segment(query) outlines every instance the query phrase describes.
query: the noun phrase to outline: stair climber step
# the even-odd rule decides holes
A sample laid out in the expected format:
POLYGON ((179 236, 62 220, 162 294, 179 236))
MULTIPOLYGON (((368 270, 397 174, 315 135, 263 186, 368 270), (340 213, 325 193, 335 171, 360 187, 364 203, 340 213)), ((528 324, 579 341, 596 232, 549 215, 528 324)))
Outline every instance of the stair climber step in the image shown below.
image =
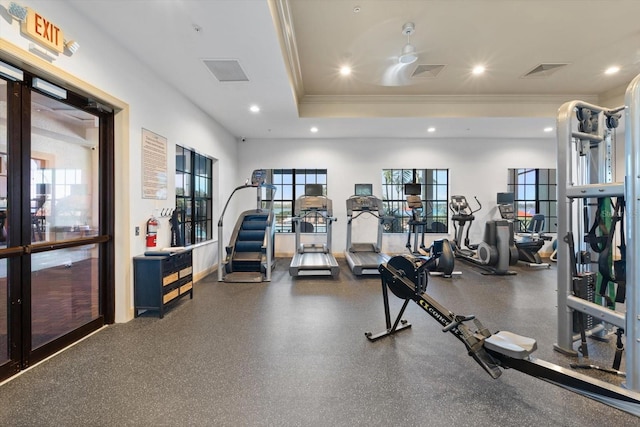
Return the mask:
POLYGON ((250 214, 245 216, 245 220, 254 220, 256 219, 265 221, 268 217, 268 214, 250 214))
POLYGON ((261 272, 261 263, 259 262, 237 262, 233 261, 232 264, 232 271, 237 272, 261 272))
POLYGON ((264 231, 267 227, 267 222, 265 221, 244 221, 242 224, 241 229, 244 230, 262 230, 264 231))
POLYGON ((231 261, 231 274, 236 274, 240 275, 238 281, 243 281, 247 278, 241 275, 256 272, 261 282, 262 272, 263 244, 268 223, 268 214, 249 214, 243 218, 235 243, 234 254, 231 261))
POLYGON ((261 268, 262 252, 236 252, 233 257, 232 262, 232 271, 255 272, 260 272, 261 268))
POLYGON ((242 252, 262 252, 262 241, 237 241, 235 247, 235 253, 242 252))
POLYGON ((239 230, 237 241, 252 241, 263 242, 265 234, 264 230, 239 230))

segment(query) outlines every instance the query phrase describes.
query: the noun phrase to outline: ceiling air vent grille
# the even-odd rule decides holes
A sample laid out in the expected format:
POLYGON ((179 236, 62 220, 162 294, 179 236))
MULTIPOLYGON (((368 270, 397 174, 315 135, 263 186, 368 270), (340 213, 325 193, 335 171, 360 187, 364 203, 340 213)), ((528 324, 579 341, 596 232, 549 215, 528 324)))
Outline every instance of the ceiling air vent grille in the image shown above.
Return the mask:
POLYGON ((419 64, 415 69, 410 78, 435 78, 443 69, 446 65, 438 64, 419 64))
POLYGON ((220 82, 233 82, 250 81, 238 61, 234 59, 214 60, 205 59, 203 62, 207 67, 220 82))
POLYGON ((555 73, 568 65, 568 63, 547 63, 545 64, 540 64, 535 67, 521 77, 525 78, 545 78, 549 77, 555 73))

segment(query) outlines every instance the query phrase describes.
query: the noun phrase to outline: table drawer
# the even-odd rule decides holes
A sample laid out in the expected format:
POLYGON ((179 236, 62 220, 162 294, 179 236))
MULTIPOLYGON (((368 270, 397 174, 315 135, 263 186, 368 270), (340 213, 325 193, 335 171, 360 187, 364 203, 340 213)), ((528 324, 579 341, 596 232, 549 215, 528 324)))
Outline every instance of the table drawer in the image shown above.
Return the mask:
POLYGON ((163 296, 163 304, 165 304, 177 297, 179 296, 180 292, 179 288, 177 288, 167 293, 163 296))
POLYGON ((179 279, 179 272, 175 272, 163 277, 163 286, 167 286, 176 281, 179 279))
POLYGON ((193 283, 190 281, 185 284, 179 287, 180 294, 183 294, 191 290, 193 286, 193 283))
POLYGON ((184 269, 180 270, 179 275, 180 278, 183 278, 191 274, 192 274, 192 266, 188 266, 190 267, 182 268, 184 269))

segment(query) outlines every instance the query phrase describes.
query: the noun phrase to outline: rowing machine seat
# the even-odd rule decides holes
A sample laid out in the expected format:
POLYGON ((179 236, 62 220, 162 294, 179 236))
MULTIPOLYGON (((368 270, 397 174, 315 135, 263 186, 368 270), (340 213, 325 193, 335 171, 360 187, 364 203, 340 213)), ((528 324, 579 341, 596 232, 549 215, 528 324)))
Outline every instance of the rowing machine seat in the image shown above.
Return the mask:
POLYGON ((501 331, 492 335, 484 340, 484 347, 489 350, 516 359, 525 359, 538 348, 535 339, 522 336, 506 331, 501 331))

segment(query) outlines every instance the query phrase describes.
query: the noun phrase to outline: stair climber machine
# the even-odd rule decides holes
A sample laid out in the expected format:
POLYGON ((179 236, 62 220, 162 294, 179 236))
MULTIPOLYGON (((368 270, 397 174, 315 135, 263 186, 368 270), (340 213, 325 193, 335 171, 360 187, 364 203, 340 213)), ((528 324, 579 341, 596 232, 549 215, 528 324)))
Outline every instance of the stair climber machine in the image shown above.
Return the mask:
POLYGON ((447 278, 462 274, 459 270, 454 272, 455 255, 451 245, 448 239, 443 239, 435 240, 428 249, 425 245, 425 233, 427 230, 427 220, 426 216, 422 216, 423 208, 423 201, 420 195, 421 191, 421 184, 410 183, 404 185, 404 192, 406 195, 407 206, 411 212, 411 217, 408 223, 409 228, 408 230, 406 247, 413 256, 425 258, 429 256, 426 268, 431 275, 439 275, 447 278))
POLYGON ((218 221, 218 251, 219 255, 218 276, 218 281, 242 283, 262 282, 271 280, 271 271, 275 267, 274 250, 274 238, 275 232, 274 225, 275 217, 273 209, 273 200, 276 189, 274 185, 265 183, 267 171, 263 169, 253 171, 250 181, 241 186, 235 188, 226 203, 218 221), (257 208, 242 212, 237 221, 230 238, 229 245, 223 248, 223 221, 226 210, 231 200, 237 191, 246 189, 255 189, 257 193, 257 208), (269 199, 269 204, 266 209, 262 208, 262 191, 264 187, 271 192, 269 199))
POLYGON ((339 275, 339 266, 331 251, 331 227, 333 222, 337 220, 333 215, 332 200, 323 195, 322 184, 305 184, 305 195, 297 198, 294 205, 294 215, 292 219, 295 230, 295 253, 289 267, 289 272, 292 277, 305 276, 330 275, 335 278, 339 275), (313 222, 305 221, 311 218, 317 225, 324 222, 326 229, 326 243, 301 243, 301 233, 313 231, 314 227, 313 222))
MULTIPOLYGON (((515 233, 515 244, 518 251, 518 261, 530 267, 543 267, 550 268, 550 264, 543 262, 539 252, 544 245, 546 241, 553 239, 549 236, 545 236, 543 232, 545 220, 544 214, 535 214, 530 218, 529 222, 525 228, 516 227, 521 230, 515 233)), ((516 224, 521 224, 516 217, 515 213, 514 204, 515 199, 514 193, 497 193, 497 200, 498 208, 502 218, 516 224)))
POLYGON ((486 222, 483 241, 476 245, 469 244, 469 230, 475 218, 473 214, 481 209, 481 205, 477 198, 478 209, 472 210, 465 197, 460 195, 451 196, 449 207, 452 212, 452 220, 455 230, 454 251, 456 258, 469 262, 485 270, 484 274, 507 275, 515 275, 515 272, 508 270, 509 265, 515 265, 518 261, 518 251, 515 245, 513 223, 506 220, 492 220, 486 222), (464 233, 464 247, 461 245, 464 233), (466 234, 463 232, 466 226, 466 234))
POLYGON ((389 256, 381 252, 382 238, 384 225, 387 221, 386 217, 382 216, 382 201, 378 198, 372 195, 372 184, 355 184, 355 194, 346 200, 347 214, 348 219, 347 226, 347 242, 345 256, 347 262, 354 275, 379 275, 378 267, 381 264, 388 261, 389 256), (364 214, 369 214, 378 219, 377 236, 377 241, 374 243, 352 243, 352 221, 364 214))

